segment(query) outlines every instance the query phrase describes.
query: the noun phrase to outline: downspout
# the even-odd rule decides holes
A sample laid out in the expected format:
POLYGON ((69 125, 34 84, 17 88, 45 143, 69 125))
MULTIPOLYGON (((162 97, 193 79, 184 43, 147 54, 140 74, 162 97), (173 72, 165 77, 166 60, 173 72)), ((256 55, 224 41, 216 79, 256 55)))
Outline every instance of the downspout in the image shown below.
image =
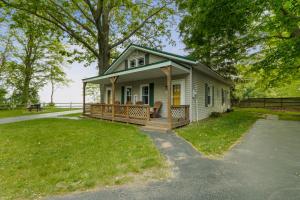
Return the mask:
POLYGON ((192 114, 193 110, 192 108, 193 102, 193 80, 192 82, 193 78, 192 74, 193 68, 194 67, 191 67, 190 72, 190 109, 189 107, 190 111, 190 117, 189 115, 190 119, 190 122, 194 121, 193 120, 193 112, 192 114))

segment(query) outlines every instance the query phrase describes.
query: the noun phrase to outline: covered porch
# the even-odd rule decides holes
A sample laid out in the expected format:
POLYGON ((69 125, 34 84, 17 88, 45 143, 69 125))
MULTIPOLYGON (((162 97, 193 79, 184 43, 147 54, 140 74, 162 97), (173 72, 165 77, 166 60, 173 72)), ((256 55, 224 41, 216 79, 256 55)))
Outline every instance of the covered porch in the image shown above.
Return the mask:
POLYGON ((190 121, 190 112, 189 99, 185 88, 189 88, 190 69, 186 67, 170 61, 163 61, 165 62, 156 63, 146 66, 134 68, 130 69, 83 80, 83 113, 85 116, 102 119, 144 125, 150 127, 161 127, 169 130, 177 127, 187 125, 190 121), (102 93, 104 90, 104 95, 102 94, 101 102, 93 103, 86 103, 86 85, 89 84, 98 84, 102 85, 102 93))

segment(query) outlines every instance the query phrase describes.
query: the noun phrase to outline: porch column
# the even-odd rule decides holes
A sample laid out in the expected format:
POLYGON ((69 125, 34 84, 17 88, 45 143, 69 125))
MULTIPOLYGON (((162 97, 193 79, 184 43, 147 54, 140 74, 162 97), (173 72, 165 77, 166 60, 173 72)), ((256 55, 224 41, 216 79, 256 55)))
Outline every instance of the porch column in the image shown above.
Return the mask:
POLYGON ((84 115, 86 110, 86 106, 85 103, 86 105, 85 98, 86 94, 85 96, 86 90, 86 84, 88 83, 84 82, 83 83, 83 115, 84 115))
POLYGON ((115 84, 118 78, 118 76, 113 76, 115 77, 111 77, 110 79, 112 86, 112 121, 114 121, 115 113, 115 84))
POLYGON ((171 81, 172 67, 170 66, 166 67, 161 68, 161 69, 166 76, 167 80, 167 119, 169 127, 169 129, 172 129, 172 122, 171 105, 171 81))

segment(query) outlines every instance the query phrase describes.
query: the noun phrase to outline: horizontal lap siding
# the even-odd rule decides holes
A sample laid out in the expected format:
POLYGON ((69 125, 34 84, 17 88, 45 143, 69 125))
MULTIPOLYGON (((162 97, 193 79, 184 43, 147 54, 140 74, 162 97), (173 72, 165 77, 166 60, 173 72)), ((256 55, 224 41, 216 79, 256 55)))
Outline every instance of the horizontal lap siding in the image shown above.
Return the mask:
POLYGON ((223 112, 227 110, 227 108, 230 108, 230 100, 225 101, 224 105, 222 105, 222 94, 221 92, 222 88, 228 91, 229 93, 230 89, 229 86, 200 72, 200 71, 193 69, 192 74, 192 82, 193 88, 196 92, 197 90, 197 94, 192 100, 192 117, 193 121, 197 121, 197 111, 198 113, 198 120, 200 120, 209 117, 212 111, 213 112, 223 112), (208 84, 212 84, 214 87, 214 106, 209 107, 205 107, 205 86, 206 82, 208 84))
MULTIPOLYGON (((162 117, 166 117, 167 113, 166 111, 167 99, 166 81, 166 77, 160 77, 162 78, 158 78, 149 80, 144 80, 131 82, 121 83, 116 83, 116 101, 120 101, 121 103, 121 90, 122 86, 131 86, 132 88, 132 97, 134 101, 134 96, 137 95, 139 101, 140 99, 141 101, 140 85, 145 84, 154 83, 154 102, 157 101, 161 101, 162 103, 161 113, 162 117)), ((190 77, 188 76, 175 76, 177 77, 172 77, 172 80, 183 79, 185 79, 185 103, 189 105, 190 99, 190 77)), ((106 87, 111 87, 111 85, 106 85, 106 87)))

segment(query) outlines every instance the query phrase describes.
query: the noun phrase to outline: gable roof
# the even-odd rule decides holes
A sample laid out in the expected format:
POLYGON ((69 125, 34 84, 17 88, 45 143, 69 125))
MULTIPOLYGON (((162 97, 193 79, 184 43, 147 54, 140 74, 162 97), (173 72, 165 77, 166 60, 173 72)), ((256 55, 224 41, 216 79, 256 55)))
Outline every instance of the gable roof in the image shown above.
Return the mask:
POLYGON ((171 60, 178 61, 189 64, 197 64, 198 62, 185 56, 183 56, 167 52, 151 48, 138 45, 134 44, 130 44, 120 55, 117 59, 115 59, 111 65, 109 67, 104 74, 108 74, 113 72, 116 67, 132 52, 135 50, 138 50, 143 51, 149 53, 167 58, 171 60))

